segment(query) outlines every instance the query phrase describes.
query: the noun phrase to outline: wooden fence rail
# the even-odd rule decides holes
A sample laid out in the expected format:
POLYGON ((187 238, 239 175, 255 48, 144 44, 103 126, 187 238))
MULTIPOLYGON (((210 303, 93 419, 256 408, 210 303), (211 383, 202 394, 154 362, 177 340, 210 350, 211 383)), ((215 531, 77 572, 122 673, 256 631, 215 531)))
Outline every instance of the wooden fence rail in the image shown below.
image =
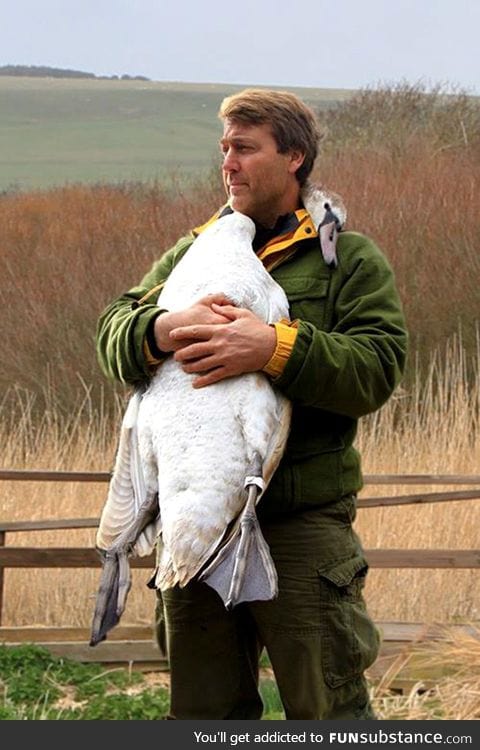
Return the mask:
MULTIPOLYGON (((22 470, 0 469, 0 480, 17 481, 39 481, 106 482, 110 480, 111 476, 109 472, 38 470, 22 470)), ((432 485, 453 485, 457 484, 466 485, 480 485, 480 475, 440 475, 414 474, 404 475, 400 474, 384 475, 367 475, 363 477, 366 485, 405 485, 414 484, 419 485, 423 484, 432 485)))
MULTIPOLYGON (((0 521, 0 626, 2 619, 4 568, 94 568, 102 566, 100 558, 93 548, 43 548, 6 546, 7 533, 60 529, 97 528, 99 518, 69 519, 48 519, 32 521, 0 521)), ((476 485, 476 489, 377 497, 359 497, 358 509, 400 505, 473 500, 480 499, 480 475, 419 475, 365 475, 365 485, 460 485, 469 486, 476 485)), ((480 568, 480 550, 445 549, 441 550, 415 549, 366 549, 366 557, 372 568, 480 568)), ((0 480, 17 481, 107 482, 110 478, 109 472, 81 472, 17 470, 0 470, 0 480)), ((131 565, 136 568, 154 568, 154 555, 142 558, 132 558, 131 565)))

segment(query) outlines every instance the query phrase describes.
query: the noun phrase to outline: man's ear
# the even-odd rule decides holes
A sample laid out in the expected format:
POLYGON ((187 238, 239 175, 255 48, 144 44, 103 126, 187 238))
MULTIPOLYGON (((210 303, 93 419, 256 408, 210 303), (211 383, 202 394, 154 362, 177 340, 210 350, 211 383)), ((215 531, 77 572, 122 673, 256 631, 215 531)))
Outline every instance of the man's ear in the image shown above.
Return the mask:
POLYGON ((289 169, 290 173, 295 174, 300 167, 303 163, 305 159, 305 154, 301 152, 296 150, 289 151, 289 169))

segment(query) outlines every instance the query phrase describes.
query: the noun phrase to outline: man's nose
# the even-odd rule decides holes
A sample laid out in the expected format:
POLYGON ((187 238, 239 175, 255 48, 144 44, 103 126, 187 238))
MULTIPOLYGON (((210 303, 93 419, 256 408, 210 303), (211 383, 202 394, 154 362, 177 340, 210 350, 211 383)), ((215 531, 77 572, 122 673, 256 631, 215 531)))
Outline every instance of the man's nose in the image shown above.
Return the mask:
POLYGON ((226 172, 238 171, 239 168, 238 161, 232 149, 227 150, 229 151, 224 152, 224 156, 222 168, 226 172))

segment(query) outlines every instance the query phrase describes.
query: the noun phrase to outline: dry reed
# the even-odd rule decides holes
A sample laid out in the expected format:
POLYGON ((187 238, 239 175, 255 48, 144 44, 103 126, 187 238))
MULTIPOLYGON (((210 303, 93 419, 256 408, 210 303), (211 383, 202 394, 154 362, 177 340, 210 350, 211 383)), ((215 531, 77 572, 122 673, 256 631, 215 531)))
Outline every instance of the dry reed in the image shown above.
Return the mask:
MULTIPOLYGON (((432 363, 428 379, 407 390, 402 390, 380 412, 364 420, 357 443, 364 457, 365 473, 478 473, 478 457, 480 453, 480 379, 478 365, 471 368, 475 373, 473 387, 467 386, 465 375, 466 363, 461 341, 453 342, 443 365, 438 358, 432 363)), ((18 393, 19 403, 15 424, 7 408, 0 415, 0 435, 5 448, 3 465, 15 468, 42 468, 72 470, 108 470, 112 466, 117 440, 117 428, 107 414, 95 410, 86 394, 83 406, 68 418, 54 411, 47 413, 39 424, 34 419, 28 401, 18 393)), ((374 570, 370 572, 367 593, 370 608, 376 620, 427 621, 479 620, 480 586, 478 572, 473 570, 374 570)), ((477 548, 477 530, 480 521, 480 501, 461 501, 448 503, 359 510, 356 525, 366 548, 477 548)), ((78 570, 6 570, 4 624, 87 625, 92 611, 92 600, 98 580, 98 571, 78 570)), ((106 485, 60 483, 2 482, 1 487, 0 519, 11 520, 99 516, 105 499, 106 485)), ((8 535, 7 544, 33 546, 94 546, 94 530, 19 533, 8 535)), ((145 571, 134 571, 135 579, 124 622, 151 622, 155 597, 143 586, 148 576, 145 571)), ((405 493, 404 489, 373 486, 364 489, 363 495, 405 493)), ((428 492, 441 490, 439 486, 418 488, 428 492)), ((117 404, 117 425, 122 407, 120 400, 117 404)))
MULTIPOLYGON (((480 344, 477 343, 477 354, 468 360, 459 338, 454 338, 444 350, 433 356, 426 379, 417 378, 409 390, 400 390, 383 409, 366 419, 361 426, 358 445, 363 456, 365 473, 384 474, 478 474, 480 450, 480 371, 479 366, 480 344)), ((386 569, 371 570, 367 587, 367 594, 371 609, 377 618, 386 620, 447 621, 480 619, 480 579, 477 570, 386 569)), ((366 509, 359 511, 357 527, 366 548, 476 549, 478 545, 476 530, 480 521, 480 500, 366 509)), ((406 494, 405 488, 377 485, 364 488, 363 495, 406 494)), ((456 486, 408 486, 408 493, 461 489, 456 486)))
POLYGON ((393 670, 391 679, 383 680, 372 688, 372 700, 378 719, 399 720, 480 720, 480 630, 471 627, 471 632, 455 632, 445 630, 442 639, 437 641, 431 640, 417 644, 406 657, 399 656, 399 670, 414 663, 417 674, 430 675, 426 682, 422 679, 412 685, 408 692, 401 694, 394 690, 397 673, 393 670))

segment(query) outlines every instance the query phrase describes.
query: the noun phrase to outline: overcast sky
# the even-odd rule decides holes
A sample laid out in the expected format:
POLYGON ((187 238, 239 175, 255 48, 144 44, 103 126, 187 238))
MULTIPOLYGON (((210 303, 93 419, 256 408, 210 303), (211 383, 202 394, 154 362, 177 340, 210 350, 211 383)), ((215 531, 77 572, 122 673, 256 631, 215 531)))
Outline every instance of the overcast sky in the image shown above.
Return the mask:
POLYGON ((449 83, 480 95, 480 2, 476 0, 249 0, 45 0, 0 0, 0 64, 46 65, 87 71, 100 75, 142 74, 153 80, 353 88, 403 80, 428 84, 449 83))

